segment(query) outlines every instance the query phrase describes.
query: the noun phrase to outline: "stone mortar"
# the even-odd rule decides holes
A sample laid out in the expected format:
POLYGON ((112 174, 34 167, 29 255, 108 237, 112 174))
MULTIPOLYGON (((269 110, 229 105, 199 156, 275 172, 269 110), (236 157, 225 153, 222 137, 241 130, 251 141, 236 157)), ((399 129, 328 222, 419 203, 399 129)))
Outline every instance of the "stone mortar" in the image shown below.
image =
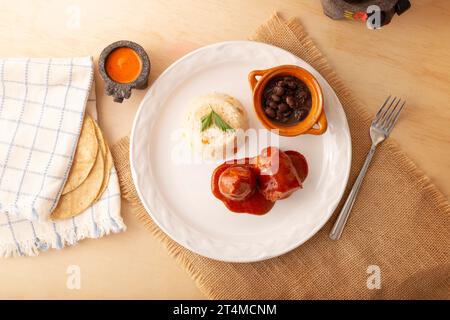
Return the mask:
POLYGON ((143 89, 147 88, 151 66, 149 57, 143 48, 139 45, 131 41, 121 40, 108 45, 101 53, 99 59, 99 71, 101 76, 105 83, 105 93, 110 96, 113 96, 115 102, 123 103, 123 99, 128 99, 131 95, 131 89, 143 89), (105 67, 106 60, 110 53, 116 49, 123 47, 127 47, 132 49, 137 53, 141 60, 142 64, 142 68, 140 74, 133 82, 125 83, 119 83, 111 79, 107 73, 105 67))

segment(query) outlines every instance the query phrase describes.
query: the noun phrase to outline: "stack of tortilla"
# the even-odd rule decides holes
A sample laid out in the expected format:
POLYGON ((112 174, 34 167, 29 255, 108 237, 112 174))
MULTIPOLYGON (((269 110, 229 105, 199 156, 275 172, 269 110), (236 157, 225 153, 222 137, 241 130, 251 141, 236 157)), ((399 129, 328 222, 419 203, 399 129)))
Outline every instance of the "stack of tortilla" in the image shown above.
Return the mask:
POLYGON ((86 114, 81 131, 72 166, 67 179, 58 203, 51 215, 52 220, 68 219, 82 213, 96 202, 102 196, 108 185, 110 174, 113 164, 112 156, 102 132, 95 120, 86 114))

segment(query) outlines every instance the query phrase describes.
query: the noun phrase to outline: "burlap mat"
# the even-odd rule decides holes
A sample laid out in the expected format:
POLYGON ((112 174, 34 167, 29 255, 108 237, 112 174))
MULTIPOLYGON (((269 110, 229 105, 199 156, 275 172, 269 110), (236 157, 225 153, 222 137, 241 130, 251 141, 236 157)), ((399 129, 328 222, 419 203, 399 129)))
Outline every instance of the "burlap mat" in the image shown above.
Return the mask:
MULTIPOLYGON (((328 239, 328 234, 337 214, 311 239, 300 247, 280 257, 256 263, 246 264, 225 263, 211 260, 188 251, 167 237, 152 221, 141 205, 134 189, 130 173, 128 157, 129 139, 124 138, 112 148, 124 197, 136 205, 134 212, 167 247, 169 252, 190 274, 207 297, 218 299, 305 299, 338 298, 372 299, 449 298, 450 271, 449 252, 449 220, 450 206, 447 200, 422 172, 405 155, 392 140, 385 141, 376 153, 342 238, 335 242, 328 239), (379 266, 381 273, 381 289, 368 289, 367 282, 369 275, 367 271, 370 265, 379 266)), ((251 39, 276 45, 293 53, 310 63, 326 78, 336 92, 346 111, 353 142, 353 160, 349 187, 353 184, 370 146, 369 130, 370 117, 342 84, 321 53, 296 20, 285 21, 275 15, 269 21, 258 29, 251 39)))

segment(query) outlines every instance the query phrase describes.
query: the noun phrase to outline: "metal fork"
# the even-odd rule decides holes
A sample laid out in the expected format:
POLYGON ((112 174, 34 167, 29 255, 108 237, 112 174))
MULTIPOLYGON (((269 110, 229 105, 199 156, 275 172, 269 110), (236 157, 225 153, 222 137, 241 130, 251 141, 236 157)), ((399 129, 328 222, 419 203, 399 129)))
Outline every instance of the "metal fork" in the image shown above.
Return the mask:
POLYGON ((362 168, 339 215, 329 235, 332 240, 338 240, 341 236, 344 228, 349 216, 366 173, 376 149, 377 145, 383 141, 388 137, 397 121, 401 112, 405 105, 406 101, 401 102, 401 100, 394 97, 391 101, 391 96, 389 96, 378 111, 370 127, 370 134, 372 142, 372 145, 362 168))

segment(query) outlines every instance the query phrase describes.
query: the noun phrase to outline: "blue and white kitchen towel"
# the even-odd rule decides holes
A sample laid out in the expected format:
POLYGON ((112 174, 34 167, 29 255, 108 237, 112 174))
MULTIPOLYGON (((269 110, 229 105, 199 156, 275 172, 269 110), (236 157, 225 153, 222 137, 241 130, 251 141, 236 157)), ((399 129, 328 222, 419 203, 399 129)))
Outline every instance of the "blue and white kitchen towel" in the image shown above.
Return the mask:
POLYGON ((116 172, 113 167, 108 187, 98 202, 76 217, 63 221, 53 222, 49 220, 50 215, 57 203, 71 166, 86 109, 92 109, 91 114, 96 118, 95 101, 95 93, 91 88, 93 81, 93 63, 91 57, 65 59, 0 59, 0 256, 25 255, 36 255, 41 250, 52 248, 62 248, 67 244, 74 244, 79 240, 86 238, 97 238, 109 233, 123 231, 125 226, 120 215, 120 191, 116 172))

